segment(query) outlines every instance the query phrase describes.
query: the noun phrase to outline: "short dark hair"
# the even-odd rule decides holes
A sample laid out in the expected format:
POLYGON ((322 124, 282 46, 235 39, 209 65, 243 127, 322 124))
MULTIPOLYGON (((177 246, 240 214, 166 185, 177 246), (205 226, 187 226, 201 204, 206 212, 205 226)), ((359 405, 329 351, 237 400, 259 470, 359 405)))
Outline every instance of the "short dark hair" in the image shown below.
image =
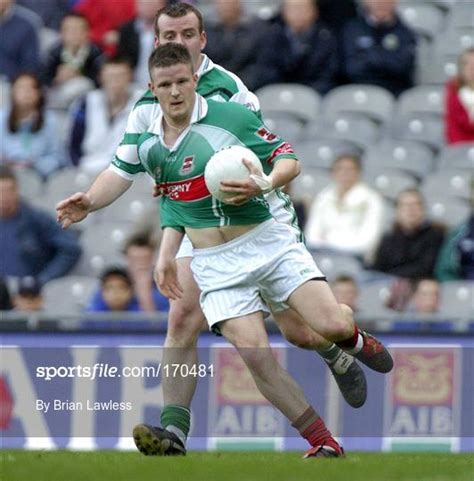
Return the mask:
POLYGON ((159 46, 154 50, 150 56, 148 64, 149 70, 151 73, 152 68, 170 67, 179 64, 188 64, 192 67, 192 59, 187 49, 182 45, 175 43, 167 43, 159 46))
POLYGON ((113 266, 105 269, 102 273, 100 277, 100 281, 102 286, 112 277, 119 277, 123 279, 131 288, 132 282, 130 277, 126 269, 118 266, 113 266))
POLYGON ((417 188, 415 187, 411 187, 403 189, 399 192, 396 198, 396 204, 398 204, 400 200, 402 195, 407 194, 411 194, 415 195, 419 198, 420 202, 424 207, 426 203, 425 200, 423 193, 417 188))
POLYGON ((159 10, 156 14, 154 24, 155 33, 156 37, 159 37, 158 21, 161 15, 166 15, 172 18, 180 18, 185 16, 190 13, 192 13, 197 17, 198 21, 198 25, 199 33, 202 33, 204 30, 204 24, 203 17, 201 13, 197 8, 190 4, 186 3, 176 3, 165 7, 159 10))
POLYGON ((112 57, 108 57, 104 59, 100 66, 102 70, 106 65, 126 65, 131 69, 133 69, 131 61, 128 57, 120 56, 114 56, 112 57))
POLYGON ((357 282, 356 281, 352 276, 346 274, 342 274, 340 275, 339 275, 334 279, 332 283, 334 284, 337 283, 351 283, 356 286, 357 286, 357 282))
POLYGON ((87 26, 89 29, 90 27, 90 23, 87 17, 83 14, 79 12, 76 12, 72 11, 66 13, 61 20, 61 25, 66 19, 70 18, 82 20, 87 26))
POLYGON ((141 231, 137 232, 129 237, 126 241, 124 247, 124 253, 126 253, 130 247, 147 247, 151 249, 155 250, 158 244, 157 240, 151 231, 145 230, 147 231, 141 231))
POLYGON ((351 159, 358 169, 360 172, 362 169, 362 161, 360 156, 352 152, 353 153, 343 153, 337 156, 333 161, 331 165, 331 169, 333 169, 338 162, 344 159, 351 159))
POLYGON ((17 183, 17 179, 15 174, 11 166, 7 165, 0 165, 0 180, 11 180, 16 183, 17 183))

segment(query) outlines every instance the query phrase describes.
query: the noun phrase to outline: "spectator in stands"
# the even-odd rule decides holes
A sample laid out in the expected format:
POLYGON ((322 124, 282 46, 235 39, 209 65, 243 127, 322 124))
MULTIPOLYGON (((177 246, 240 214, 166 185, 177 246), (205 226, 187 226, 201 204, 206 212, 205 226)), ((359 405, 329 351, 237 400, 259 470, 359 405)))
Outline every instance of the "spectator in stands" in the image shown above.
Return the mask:
POLYGON ((62 19, 60 32, 61 36, 59 44, 53 46, 49 52, 44 68, 43 77, 46 84, 51 87, 50 93, 52 106, 59 108, 67 108, 74 99, 94 88, 102 59, 102 51, 90 40, 88 20, 78 13, 69 13, 62 19))
POLYGON ((135 0, 122 0, 118 1, 108 0, 79 0, 73 7, 74 11, 84 15, 87 19, 91 29, 91 39, 96 44, 109 56, 115 55, 117 46, 119 39, 119 29, 122 24, 131 20, 135 14, 135 0))
POLYGON ((42 20, 44 27, 59 31, 60 24, 62 19, 70 10, 70 0, 49 0, 45 1, 31 0, 17 0, 17 4, 27 8, 37 14, 42 20))
POLYGON ((70 142, 70 156, 73 164, 91 173, 97 173, 107 167, 114 155, 116 149, 123 137, 123 133, 127 124, 127 118, 139 96, 140 92, 135 92, 131 85, 133 72, 128 60, 116 58, 106 60, 101 68, 100 75, 101 88, 90 92, 72 108, 72 128, 70 142))
POLYGON ((45 110, 45 98, 43 90, 37 76, 30 74, 21 74, 13 82, 10 92, 10 104, 8 108, 0 110, 0 134, 2 141, 0 147, 0 161, 5 164, 9 164, 16 167, 31 168, 37 171, 42 177, 46 178, 65 164, 65 150, 58 135, 59 124, 55 113, 45 110))
POLYGON ((396 219, 391 229, 383 237, 376 251, 372 269, 394 276, 414 280, 433 277, 435 263, 444 238, 444 228, 434 224, 427 219, 423 196, 417 189, 406 189, 399 194, 396 205, 396 219))
POLYGON ((474 211, 468 220, 452 231, 447 238, 441 249, 436 265, 436 276, 440 282, 455 280, 465 280, 474 281, 474 211))
POLYGON ((397 96, 405 90, 413 87, 416 62, 416 37, 414 32, 402 22, 396 12, 397 0, 363 0, 363 10, 359 18, 349 21, 342 32, 342 65, 346 78, 350 83, 371 84, 385 88, 397 96))
POLYGON ((39 43, 37 27, 30 18, 18 9, 14 4, 14 0, 0 0, 0 76, 5 76, 10 82, 21 73, 26 72, 38 73, 40 68, 39 43))
MULTIPOLYGON (((155 264, 155 252, 157 248, 157 243, 150 232, 138 232, 130 237, 126 243, 124 250, 127 264, 127 272, 131 280, 140 311, 151 312, 169 310, 169 300, 159 292, 153 280, 153 268, 155 264)), ((92 304, 100 303, 100 292, 96 292, 91 300, 92 304)))
POLYGON ((346 275, 339 275, 331 284, 331 288, 338 302, 346 305, 350 307, 354 312, 359 310, 358 304, 359 292, 358 286, 354 278, 350 276, 346 275))
POLYGON ((2 311, 11 310, 13 307, 8 287, 2 276, 0 276, 0 311, 2 311))
POLYGON ((309 246, 313 248, 328 248, 342 251, 361 257, 369 256, 377 244, 381 234, 383 219, 383 201, 381 195, 361 181, 361 161, 359 157, 349 154, 340 155, 333 163, 332 168, 333 183, 321 191, 314 200, 309 213, 305 231, 306 239, 309 246))
POLYGON ((458 73, 457 77, 448 81, 446 85, 445 106, 445 134, 447 143, 452 144, 462 142, 474 142, 474 48, 471 47, 463 52, 460 56, 458 64, 458 73))
POLYGON ((52 279, 66 275, 76 264, 81 254, 81 250, 73 232, 63 230, 52 217, 41 211, 31 207, 20 200, 16 178, 12 170, 6 166, 0 166, 0 250, 2 254, 0 260, 0 275, 17 277, 32 276, 42 285, 52 279))
POLYGON ((27 276, 19 280, 18 289, 13 301, 15 310, 27 312, 37 312, 42 310, 44 305, 44 298, 43 298, 41 286, 34 277, 27 276))
POLYGON ((167 5, 167 0, 135 0, 136 17, 132 20, 122 25, 119 31, 119 39, 117 51, 117 56, 128 59, 134 71, 134 81, 138 84, 143 86, 147 85, 149 81, 148 64, 148 59, 154 47, 154 23, 156 12, 167 5))
POLYGON ((424 279, 420 279, 416 284, 411 302, 411 312, 418 314, 435 314, 439 311, 441 298, 441 291, 439 283, 435 279, 428 278, 424 279))
POLYGON ((204 52, 217 63, 239 76, 249 89, 254 90, 262 86, 279 80, 277 66, 282 54, 267 38, 273 28, 266 22, 250 17, 246 15, 240 0, 213 0, 217 17, 216 22, 209 21, 206 29, 208 41, 204 52))
POLYGON ((91 312, 125 311, 136 312, 141 310, 133 289, 133 285, 130 277, 126 269, 118 267, 110 267, 103 272, 100 279, 100 290, 93 298, 85 310, 91 312))
POLYGON ((319 94, 324 94, 334 87, 338 70, 338 58, 337 39, 331 31, 319 18, 317 0, 283 0, 281 13, 274 21, 275 29, 267 37, 266 44, 271 46, 279 54, 276 63, 279 69, 279 81, 300 83, 314 88, 319 94))
POLYGON ((321 20, 329 26, 334 32, 339 33, 347 22, 349 20, 356 17, 357 13, 357 9, 356 0, 318 0, 318 6, 321 20))

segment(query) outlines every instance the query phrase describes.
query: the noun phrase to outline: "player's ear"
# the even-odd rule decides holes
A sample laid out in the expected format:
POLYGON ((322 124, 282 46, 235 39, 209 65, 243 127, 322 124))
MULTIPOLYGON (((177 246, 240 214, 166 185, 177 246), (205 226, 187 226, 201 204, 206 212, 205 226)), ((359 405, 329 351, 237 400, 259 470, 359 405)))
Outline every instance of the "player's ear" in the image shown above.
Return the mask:
POLYGON ((207 44, 207 35, 205 31, 202 31, 200 35, 201 51, 204 50, 204 49, 207 44))

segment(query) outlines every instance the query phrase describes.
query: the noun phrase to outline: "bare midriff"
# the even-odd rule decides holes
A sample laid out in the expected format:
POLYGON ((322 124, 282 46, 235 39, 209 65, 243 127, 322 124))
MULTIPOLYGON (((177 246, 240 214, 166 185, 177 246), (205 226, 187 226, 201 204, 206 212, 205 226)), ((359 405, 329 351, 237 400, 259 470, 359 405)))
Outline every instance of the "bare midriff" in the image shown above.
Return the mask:
POLYGON ((213 247, 224 244, 241 236, 254 228, 260 224, 253 224, 249 225, 239 225, 218 227, 204 228, 200 229, 186 228, 186 232, 194 248, 200 249, 213 247))

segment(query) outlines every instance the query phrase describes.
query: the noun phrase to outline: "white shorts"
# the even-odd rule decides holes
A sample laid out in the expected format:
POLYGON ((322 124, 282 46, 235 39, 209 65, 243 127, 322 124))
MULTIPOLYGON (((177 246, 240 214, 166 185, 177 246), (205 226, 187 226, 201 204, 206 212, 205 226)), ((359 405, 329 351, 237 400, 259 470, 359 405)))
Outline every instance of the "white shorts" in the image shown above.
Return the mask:
POLYGON ((266 303, 274 311, 278 312, 289 308, 285 303, 293 292, 310 279, 325 279, 304 244, 297 242, 290 227, 270 219, 243 235, 222 245, 205 249, 194 249, 194 257, 191 263, 192 272, 201 291, 200 304, 211 329, 215 331, 215 325, 221 321, 260 311, 267 312, 266 303))
POLYGON ((192 244, 188 236, 184 235, 179 249, 175 257, 176 259, 188 257, 193 257, 193 251, 194 249, 192 244))

